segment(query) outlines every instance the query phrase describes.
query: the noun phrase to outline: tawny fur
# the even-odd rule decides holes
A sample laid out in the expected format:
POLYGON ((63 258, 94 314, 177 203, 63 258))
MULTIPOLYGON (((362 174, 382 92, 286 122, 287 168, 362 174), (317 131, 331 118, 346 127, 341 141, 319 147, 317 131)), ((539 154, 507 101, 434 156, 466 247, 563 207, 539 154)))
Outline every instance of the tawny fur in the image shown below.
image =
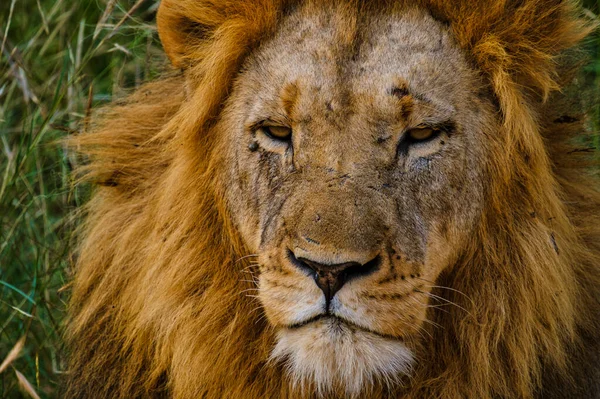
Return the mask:
MULTIPOLYGON (((260 306, 242 293, 254 286, 244 278, 247 251, 233 226, 221 196, 220 163, 215 161, 213 127, 243 60, 260 42, 274 33, 280 20, 296 1, 256 0, 163 0, 159 14, 159 31, 169 57, 183 75, 148 84, 122 103, 104 110, 94 130, 72 141, 90 160, 82 170, 86 179, 99 185, 86 209, 67 335, 71 352, 66 397, 99 398, 169 397, 180 398, 309 398, 289 385, 281 369, 268 363, 276 334, 261 316, 260 306)), ((429 318, 443 328, 434 329, 406 389, 396 392, 408 398, 583 397, 577 390, 596 376, 591 361, 598 329, 600 272, 600 198, 589 175, 590 164, 581 153, 572 151, 572 138, 582 132, 582 122, 553 123, 559 116, 549 95, 566 83, 557 70, 558 56, 579 43, 592 29, 570 0, 502 0, 486 1, 409 0, 403 1, 348 1, 348 6, 366 11, 417 4, 450 26, 456 40, 492 87, 504 127, 494 159, 489 161, 496 172, 487 206, 470 248, 465 248, 459 262, 436 283, 457 290, 436 293, 464 307, 431 312, 429 318)), ((373 387, 372 398, 383 396, 383 388, 373 387)))

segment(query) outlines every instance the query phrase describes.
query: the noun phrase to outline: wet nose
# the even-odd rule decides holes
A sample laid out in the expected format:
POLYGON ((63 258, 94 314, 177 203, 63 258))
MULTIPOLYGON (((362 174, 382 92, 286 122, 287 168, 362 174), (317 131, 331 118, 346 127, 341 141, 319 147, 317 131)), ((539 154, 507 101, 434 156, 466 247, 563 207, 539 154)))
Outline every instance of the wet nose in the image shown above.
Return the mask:
POLYGON ((297 267, 313 276, 317 286, 321 289, 325 296, 327 308, 329 308, 329 303, 346 282, 356 278, 370 274, 378 268, 380 261, 378 256, 364 264, 357 262, 348 262, 336 264, 326 264, 314 261, 305 257, 296 258, 294 254, 290 253, 293 262, 297 267))

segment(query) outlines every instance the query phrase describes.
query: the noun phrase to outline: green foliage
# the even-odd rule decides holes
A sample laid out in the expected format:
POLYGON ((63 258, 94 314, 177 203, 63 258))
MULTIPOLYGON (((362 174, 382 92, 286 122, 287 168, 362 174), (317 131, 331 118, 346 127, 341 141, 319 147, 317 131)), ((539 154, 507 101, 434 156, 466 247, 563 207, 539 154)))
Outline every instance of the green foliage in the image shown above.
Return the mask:
MULTIPOLYGON (((585 68, 586 73, 586 77, 594 88, 600 88, 600 31, 597 31, 589 40, 586 46, 592 60, 585 68)), ((593 131, 591 148, 594 148, 596 155, 600 154, 600 103, 596 97, 592 112, 591 129, 593 131)), ((600 22, 600 0, 586 0, 582 3, 590 15, 600 22)))
POLYGON ((18 359, 0 375, 0 398, 13 398, 22 396, 15 370, 19 371, 41 397, 57 397, 56 385, 64 368, 64 353, 61 341, 62 328, 71 277, 72 233, 75 223, 75 208, 85 197, 85 193, 71 189, 70 178, 72 155, 66 152, 59 140, 84 128, 92 106, 96 107, 124 94, 123 89, 137 86, 143 81, 153 78, 164 64, 153 20, 158 1, 72 0, 4 0, 0 2, 0 334, 0 364, 21 337, 27 337, 18 359))
MULTIPOLYGON (((66 152, 59 140, 84 129, 91 109, 124 95, 124 91, 156 76, 165 65, 153 21, 158 0, 1 0, 0 8, 0 364, 23 336, 27 339, 17 358, 0 376, 0 398, 16 398, 27 394, 19 387, 18 370, 41 398, 57 397, 57 381, 64 369, 64 353, 61 337, 72 272, 72 232, 76 223, 75 209, 87 194, 71 187, 72 155, 66 152)), ((589 40, 588 47, 593 60, 586 68, 589 84, 599 87, 600 81, 600 35, 589 40)), ((600 12, 600 0, 588 0, 583 2, 592 15, 600 12)), ((593 130, 600 131, 600 110, 596 107, 593 130)), ((599 149, 600 141, 596 132, 592 145, 599 149)))

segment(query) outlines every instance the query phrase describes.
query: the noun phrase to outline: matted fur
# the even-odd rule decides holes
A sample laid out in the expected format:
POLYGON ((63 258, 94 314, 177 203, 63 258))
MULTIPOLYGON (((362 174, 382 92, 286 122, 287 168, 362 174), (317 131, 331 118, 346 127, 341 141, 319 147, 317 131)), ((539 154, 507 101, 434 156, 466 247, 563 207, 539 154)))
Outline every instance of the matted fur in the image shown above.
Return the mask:
MULTIPOLYGON (((306 396, 288 383, 281 369, 267 362, 275 341, 274 332, 261 315, 260 306, 242 293, 253 286, 244 279, 247 252, 231 222, 222 198, 219 168, 227 167, 214 160, 212 128, 245 56, 276 30, 280 19, 297 1, 257 0, 163 0, 159 13, 159 31, 169 58, 184 74, 146 85, 123 103, 104 110, 95 130, 73 140, 90 161, 83 169, 86 179, 99 184, 86 210, 70 312, 68 338, 71 351, 66 397, 97 398, 169 397, 182 398, 293 398, 306 396)), ((553 101, 543 102, 564 83, 557 70, 558 56, 584 38, 591 29, 570 0, 435 0, 347 2, 360 11, 417 5, 451 26, 455 39, 492 87, 504 127, 495 158, 488 160, 497 174, 487 206, 470 248, 465 249, 459 263, 436 283, 456 290, 435 292, 463 309, 432 310, 429 319, 443 328, 433 329, 406 389, 397 391, 410 398, 577 397, 577 389, 597 376, 585 351, 598 351, 592 344, 597 334, 600 251, 600 199, 587 172, 589 165, 580 153, 571 151, 572 137, 581 133, 582 123, 561 123, 553 101)), ((372 387, 372 397, 381 397, 384 387, 372 387)))

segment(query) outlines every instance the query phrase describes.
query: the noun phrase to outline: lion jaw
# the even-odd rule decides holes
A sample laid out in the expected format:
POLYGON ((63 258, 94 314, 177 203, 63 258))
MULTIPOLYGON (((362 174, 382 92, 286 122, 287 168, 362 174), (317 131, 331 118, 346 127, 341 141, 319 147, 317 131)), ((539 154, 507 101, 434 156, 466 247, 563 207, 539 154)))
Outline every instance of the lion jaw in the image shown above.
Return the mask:
POLYGON ((388 387, 397 386, 401 377, 410 373, 414 360, 413 352, 400 340, 386 337, 361 329, 335 318, 322 318, 298 328, 284 328, 278 331, 276 344, 271 355, 271 361, 279 361, 283 363, 294 388, 304 391, 315 391, 322 395, 342 390, 347 397, 357 397, 366 392, 377 380, 388 387))

